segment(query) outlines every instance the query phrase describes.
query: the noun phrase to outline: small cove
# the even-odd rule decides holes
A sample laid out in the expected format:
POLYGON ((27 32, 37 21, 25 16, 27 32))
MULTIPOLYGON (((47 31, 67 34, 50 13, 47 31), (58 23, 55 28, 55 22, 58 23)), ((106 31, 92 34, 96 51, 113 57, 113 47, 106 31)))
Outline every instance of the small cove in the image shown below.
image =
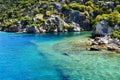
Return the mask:
POLYGON ((32 34, 20 34, 10 33, 0 32, 0 80, 119 80, 120 78, 120 56, 119 54, 115 54, 107 51, 100 51, 102 52, 96 51, 87 51, 85 48, 87 43, 83 44, 84 41, 85 43, 88 38, 86 37, 90 36, 90 32, 62 33, 56 33, 32 34), (68 54, 69 55, 64 55, 64 53, 68 54))

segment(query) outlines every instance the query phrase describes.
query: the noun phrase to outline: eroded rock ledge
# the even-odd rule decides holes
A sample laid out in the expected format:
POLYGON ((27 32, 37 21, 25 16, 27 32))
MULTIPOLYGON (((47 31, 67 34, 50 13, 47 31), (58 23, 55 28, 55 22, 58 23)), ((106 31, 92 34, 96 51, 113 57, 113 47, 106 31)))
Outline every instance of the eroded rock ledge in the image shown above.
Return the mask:
POLYGON ((103 37, 97 37, 93 39, 91 39, 90 44, 90 50, 93 51, 107 50, 111 51, 115 51, 119 53, 120 53, 120 39, 115 39, 108 37, 110 36, 107 36, 103 37))

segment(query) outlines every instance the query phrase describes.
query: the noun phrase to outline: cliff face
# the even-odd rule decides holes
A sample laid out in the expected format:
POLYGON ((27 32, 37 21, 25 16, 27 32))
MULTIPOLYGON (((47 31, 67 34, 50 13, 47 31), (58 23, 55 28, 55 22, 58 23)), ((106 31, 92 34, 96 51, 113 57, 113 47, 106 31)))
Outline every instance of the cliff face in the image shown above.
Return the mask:
POLYGON ((118 3, 116 2, 105 2, 103 5, 103 2, 100 2, 96 0, 91 0, 93 1, 87 0, 44 0, 25 0, 27 1, 21 0, 8 0, 4 1, 0 0, 0 13, 1 11, 0 20, 0 29, 1 31, 14 32, 24 32, 31 33, 50 32, 61 32, 72 31, 91 30, 95 24, 101 20, 102 19, 98 19, 97 21, 96 17, 99 15, 106 14, 106 13, 108 14, 112 12, 111 10, 114 10, 118 3))

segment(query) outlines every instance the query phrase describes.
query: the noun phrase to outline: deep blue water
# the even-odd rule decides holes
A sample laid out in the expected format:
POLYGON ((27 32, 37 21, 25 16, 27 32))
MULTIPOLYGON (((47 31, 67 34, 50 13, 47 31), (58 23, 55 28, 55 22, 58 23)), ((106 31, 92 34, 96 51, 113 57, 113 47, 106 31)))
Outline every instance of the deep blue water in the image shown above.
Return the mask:
POLYGON ((84 39, 89 36, 89 33, 85 32, 75 33, 56 33, 32 34, 20 34, 10 33, 0 32, 0 80, 119 80, 120 78, 120 58, 119 54, 113 54, 109 52, 93 52, 87 51, 83 48, 84 44, 80 43, 86 40, 84 39), (65 53, 69 53, 69 55, 63 54, 65 53))
MULTIPOLYGON (((44 57, 46 56, 40 55, 42 53, 36 49, 36 45, 30 42, 33 41, 39 41, 40 43, 45 42, 49 42, 59 40, 65 37, 65 36, 68 37, 72 35, 74 34, 67 35, 69 34, 67 34, 49 34, 20 34, 10 33, 0 32, 0 80, 59 80, 61 79, 61 75, 59 75, 56 68, 44 57)), ((61 74, 61 72, 59 73, 61 74)))

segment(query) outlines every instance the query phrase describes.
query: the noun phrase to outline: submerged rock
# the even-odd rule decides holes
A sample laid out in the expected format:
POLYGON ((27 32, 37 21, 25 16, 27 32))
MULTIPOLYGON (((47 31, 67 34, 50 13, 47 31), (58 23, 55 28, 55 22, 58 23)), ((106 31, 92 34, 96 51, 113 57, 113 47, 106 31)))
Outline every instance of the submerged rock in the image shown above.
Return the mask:
POLYGON ((63 55, 68 56, 69 56, 68 53, 63 53, 63 55))

